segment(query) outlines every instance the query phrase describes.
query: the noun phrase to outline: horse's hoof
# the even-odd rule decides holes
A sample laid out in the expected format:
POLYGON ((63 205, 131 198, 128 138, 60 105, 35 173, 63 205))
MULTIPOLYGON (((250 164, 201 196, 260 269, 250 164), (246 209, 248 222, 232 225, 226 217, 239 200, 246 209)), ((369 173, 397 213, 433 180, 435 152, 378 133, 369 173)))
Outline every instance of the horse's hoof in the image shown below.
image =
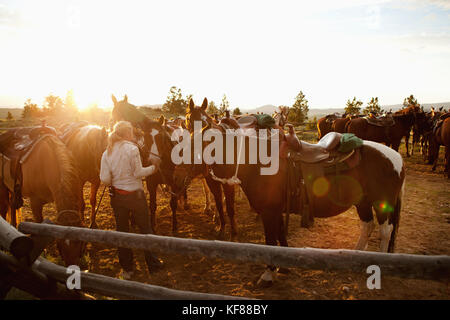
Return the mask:
POLYGON ((265 289, 273 286, 273 281, 270 281, 259 279, 257 283, 257 287, 261 289, 265 289))

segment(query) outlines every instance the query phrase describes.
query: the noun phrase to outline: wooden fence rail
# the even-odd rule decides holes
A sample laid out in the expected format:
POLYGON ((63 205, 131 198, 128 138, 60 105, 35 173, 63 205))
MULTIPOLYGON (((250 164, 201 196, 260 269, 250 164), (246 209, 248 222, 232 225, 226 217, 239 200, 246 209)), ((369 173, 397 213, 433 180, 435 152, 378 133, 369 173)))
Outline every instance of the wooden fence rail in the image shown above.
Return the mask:
POLYGON ((186 239, 153 235, 146 235, 126 233, 114 231, 100 230, 23 222, 19 226, 19 230, 24 233, 34 234, 62 239, 77 240, 107 244, 116 247, 123 247, 153 250, 163 252, 223 259, 272 265, 283 267, 294 267, 306 269, 336 271, 343 270, 364 273, 369 265, 379 265, 383 276, 391 275, 406 278, 445 280, 450 279, 450 256, 430 256, 406 254, 394 254, 349 250, 298 248, 279 247, 255 244, 205 240, 186 239))

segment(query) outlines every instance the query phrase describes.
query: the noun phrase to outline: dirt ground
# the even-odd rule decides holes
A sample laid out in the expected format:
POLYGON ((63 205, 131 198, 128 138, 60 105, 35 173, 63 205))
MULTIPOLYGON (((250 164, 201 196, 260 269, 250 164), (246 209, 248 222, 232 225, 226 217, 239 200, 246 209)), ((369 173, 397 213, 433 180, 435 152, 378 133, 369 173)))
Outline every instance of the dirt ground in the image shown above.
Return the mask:
MULTIPOLYGON (((242 296, 263 299, 450 299, 449 282, 410 280, 394 277, 381 277, 381 290, 369 290, 366 286, 367 275, 364 270, 359 274, 351 272, 328 272, 293 269, 287 274, 280 274, 272 287, 260 290, 255 284, 265 268, 262 264, 228 262, 220 259, 194 258, 181 255, 158 253, 165 263, 165 269, 154 274, 148 274, 142 252, 134 250, 137 271, 133 280, 180 290, 242 296)), ((404 203, 399 230, 396 252, 427 255, 450 255, 450 181, 442 175, 442 161, 436 173, 431 172, 431 167, 425 164, 417 152, 412 158, 405 158, 407 165, 406 185, 404 203)), ((359 220, 355 210, 351 209, 343 214, 332 218, 315 220, 315 225, 310 229, 300 228, 300 216, 291 214, 288 242, 290 247, 304 247, 346 249, 353 249, 359 235, 359 220)), ((187 238, 217 240, 217 235, 211 217, 203 214, 204 198, 200 181, 194 181, 188 191, 190 210, 178 209, 178 237, 187 238)), ((119 278, 120 270, 116 248, 95 244, 88 244, 83 267, 91 272, 119 278)), ((247 200, 242 191, 237 191, 236 218, 240 234, 235 241, 264 244, 264 239, 262 223, 255 219, 256 214, 250 210, 247 200)), ((158 197, 157 222, 157 234, 171 236, 171 214, 167 196, 159 192, 158 197)), ((101 204, 97 219, 99 229, 114 230, 115 224, 107 194, 101 204)), ((379 243, 378 225, 370 238, 368 251, 378 251, 379 243)), ((44 254, 50 260, 61 263, 53 244, 44 254)), ((28 221, 32 220, 31 212, 27 200, 20 219, 28 221)), ((54 218, 54 206, 50 204, 45 207, 44 216, 54 218)), ((85 186, 85 199, 88 203, 88 186, 85 186)), ((227 240, 229 240, 230 228, 227 220, 227 240)), ((91 209, 88 205, 86 212, 86 222, 91 209)), ((400 152, 405 155, 404 149, 400 152)))

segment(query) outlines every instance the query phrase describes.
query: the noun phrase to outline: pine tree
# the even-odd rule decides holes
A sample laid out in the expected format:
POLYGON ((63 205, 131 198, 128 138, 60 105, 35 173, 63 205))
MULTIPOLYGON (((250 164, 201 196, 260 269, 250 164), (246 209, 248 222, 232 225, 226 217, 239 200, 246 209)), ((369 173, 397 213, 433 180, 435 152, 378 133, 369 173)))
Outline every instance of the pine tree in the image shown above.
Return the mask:
POLYGON ((296 95, 295 101, 292 107, 289 112, 288 119, 288 121, 297 125, 302 125, 308 118, 308 112, 309 110, 308 101, 302 91, 301 90, 297 96, 296 95))
POLYGON ((363 103, 362 101, 358 100, 357 101, 355 96, 352 101, 348 100, 346 104, 345 113, 348 115, 356 115, 360 113, 361 107, 363 103))

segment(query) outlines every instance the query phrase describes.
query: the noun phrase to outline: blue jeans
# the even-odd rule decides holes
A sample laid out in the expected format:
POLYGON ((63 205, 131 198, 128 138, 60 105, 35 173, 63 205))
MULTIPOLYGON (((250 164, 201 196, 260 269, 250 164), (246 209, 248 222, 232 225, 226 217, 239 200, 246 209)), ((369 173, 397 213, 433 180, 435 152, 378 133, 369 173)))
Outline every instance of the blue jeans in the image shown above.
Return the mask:
MULTIPOLYGON (((149 211, 144 191, 142 190, 138 190, 130 194, 125 195, 117 193, 111 198, 111 205, 114 212, 116 223, 116 230, 122 232, 129 232, 129 228, 130 218, 133 218, 141 234, 148 234, 153 232, 149 223, 149 211)), ((134 270, 133 255, 132 249, 120 247, 118 248, 119 262, 123 269, 128 272, 134 270)), ((159 264, 158 259, 149 251, 145 251, 145 259, 150 272, 151 267, 159 264)))

